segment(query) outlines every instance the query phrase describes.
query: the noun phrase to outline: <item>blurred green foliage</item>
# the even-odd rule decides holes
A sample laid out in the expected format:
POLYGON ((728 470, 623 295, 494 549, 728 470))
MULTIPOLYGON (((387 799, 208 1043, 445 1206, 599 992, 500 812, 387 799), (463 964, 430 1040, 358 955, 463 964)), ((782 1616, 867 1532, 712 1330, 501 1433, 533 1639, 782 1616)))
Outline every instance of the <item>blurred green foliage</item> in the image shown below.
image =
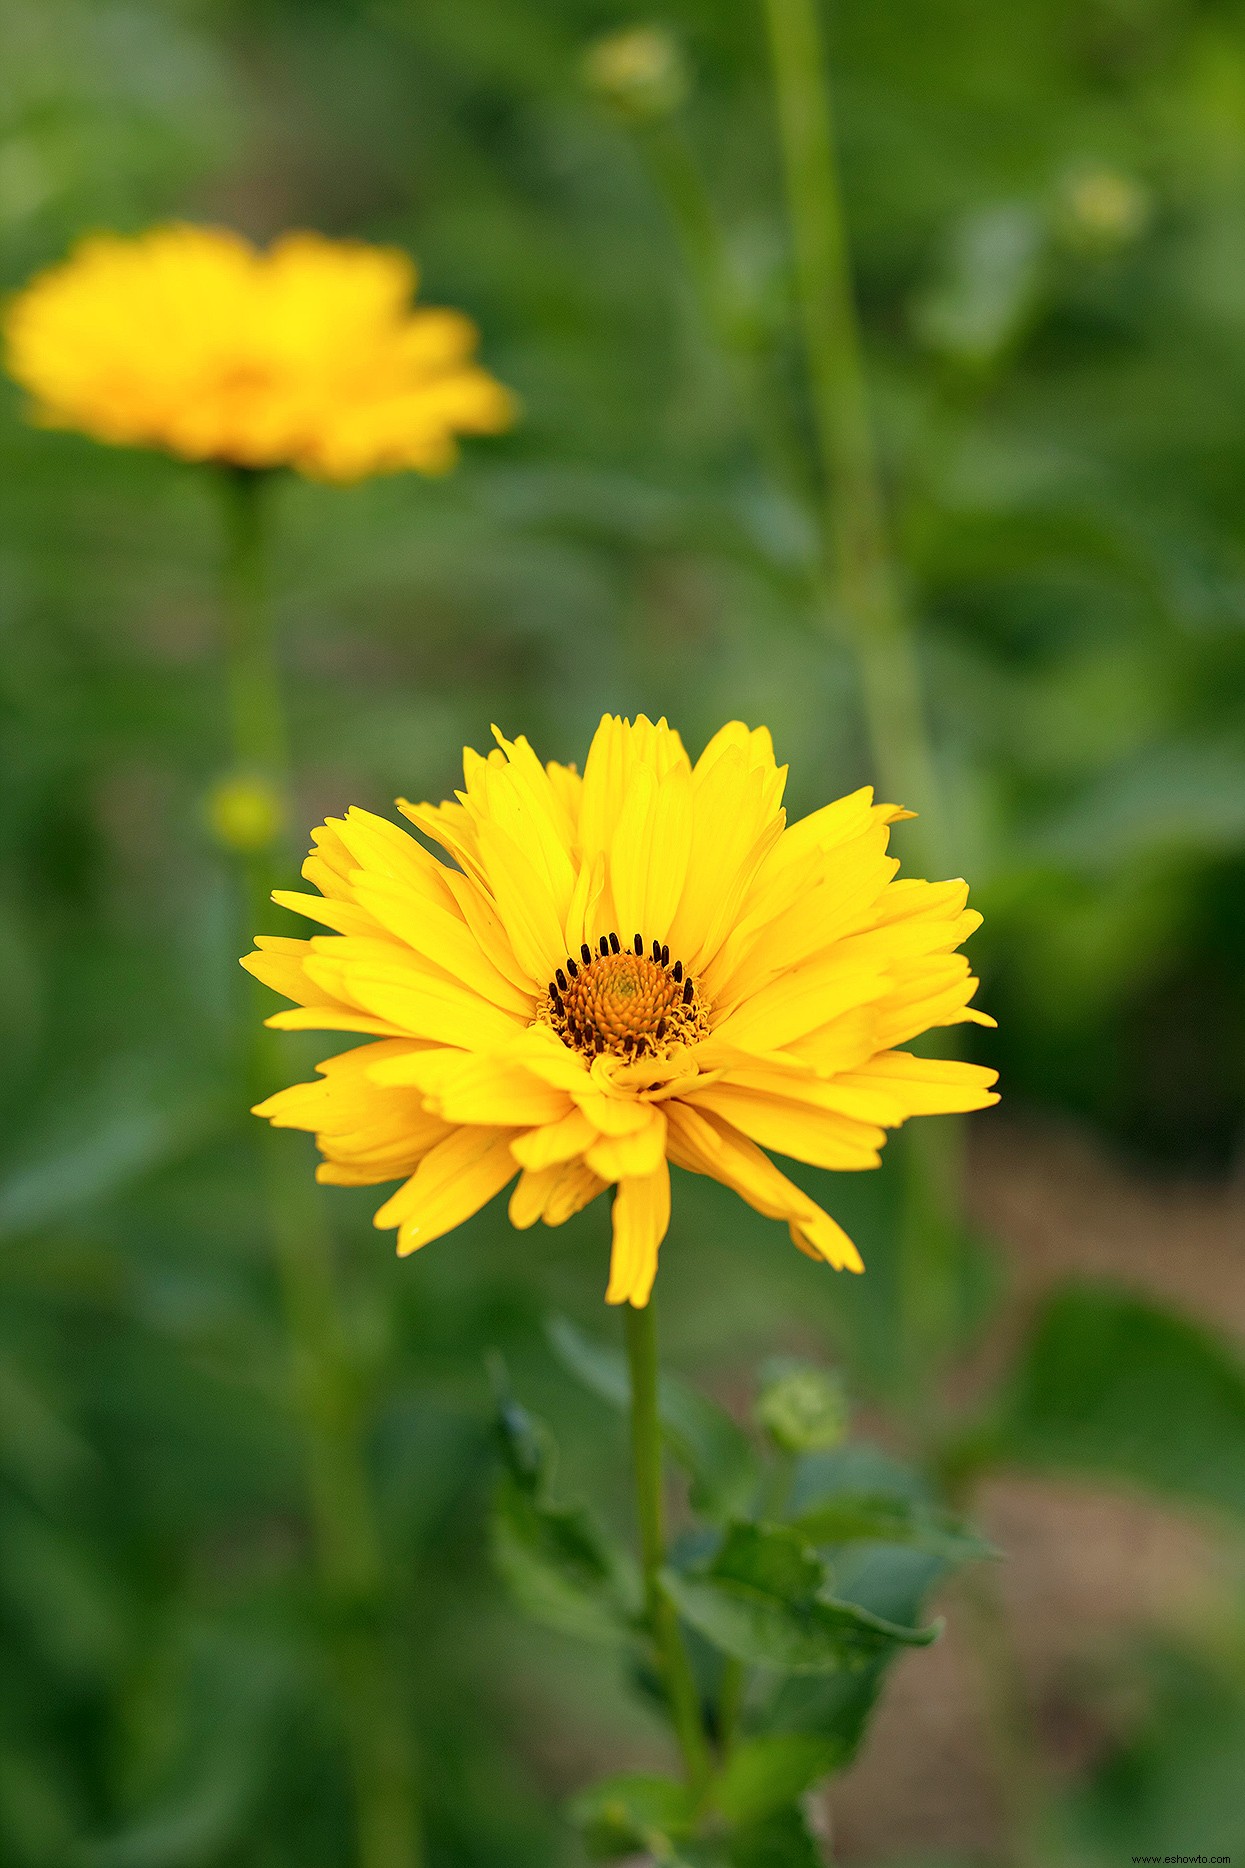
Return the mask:
MULTIPOLYGON (((1044 0, 993 10, 974 0, 840 1, 831 18, 848 205, 888 487, 928 677, 951 846, 988 919, 975 944, 1010 1100, 1086 1113, 1124 1145, 1184 1166, 1225 1168, 1241 1141, 1245 997, 1245 7, 1236 0, 1044 0)), ((25 428, 11 387, 0 398, 2 1165, 0 1200, 0 1858, 18 1868, 266 1868, 352 1861, 350 1792, 316 1591, 252 1139, 242 1125, 241 908, 207 822, 227 756, 219 667, 217 512, 200 473, 25 428)), ((12 286, 86 230, 188 215, 267 235, 293 224, 401 242, 419 255, 426 294, 478 317, 488 363, 523 396, 524 424, 445 480, 281 489, 277 581, 303 816, 451 790, 462 743, 484 744, 490 719, 575 759, 601 710, 668 712, 695 744, 733 714, 772 726, 799 811, 868 779, 851 666, 816 616, 808 488, 763 458, 731 364, 702 317, 643 146, 583 81, 584 49, 637 16, 591 0, 11 0, 0 19, 0 264, 12 286)), ((555 1808, 594 1763, 649 1761, 657 1727, 628 1703, 611 1661, 521 1630, 494 1586, 484 1527, 494 1459, 483 1351, 500 1348, 520 1392, 558 1423, 567 1482, 624 1525, 621 1424, 552 1355, 542 1327, 550 1310, 597 1324, 607 1249, 599 1214, 518 1239, 495 1212, 401 1268, 369 1228, 367 1197, 333 1196, 349 1337, 393 1583, 390 1641, 418 1736, 434 1864, 516 1868, 575 1860, 555 1808)), ((1076 1299, 1044 1319, 1070 1388, 1031 1359, 990 1418, 946 1455, 948 1471, 993 1456, 1108 1474, 1240 1510, 1240 1377, 1202 1337, 1076 1299), (1123 1393, 1090 1378, 1130 1355, 1168 1373, 1182 1403, 1165 1413, 1155 1380, 1123 1393)), ((833 1185, 826 1201, 862 1241, 871 1275, 845 1288, 713 1187, 681 1179, 661 1287, 674 1364, 729 1372, 785 1343, 816 1358, 833 1344, 858 1390, 877 1388, 893 1336, 890 1174, 833 1185)), ((686 131, 725 229, 734 318, 791 433, 805 432, 761 20, 755 8, 678 0, 663 12, 687 69, 686 131)), ((1104 1865, 1128 1849, 1218 1842, 1234 1812, 1222 1743, 1243 1718, 1239 1641, 1218 1655, 1139 1662, 1145 1712, 1060 1817, 1068 1859, 1104 1865)), ((940 1504, 870 1481, 881 1575, 946 1527, 940 1504)), ((666 1432, 694 1448, 707 1423, 686 1389, 666 1432)), ((724 1431, 709 1490, 752 1456, 724 1431)), ((819 1731, 822 1712, 792 1690, 791 1732, 819 1731)), ((878 1582, 875 1613, 911 1620, 878 1582)))

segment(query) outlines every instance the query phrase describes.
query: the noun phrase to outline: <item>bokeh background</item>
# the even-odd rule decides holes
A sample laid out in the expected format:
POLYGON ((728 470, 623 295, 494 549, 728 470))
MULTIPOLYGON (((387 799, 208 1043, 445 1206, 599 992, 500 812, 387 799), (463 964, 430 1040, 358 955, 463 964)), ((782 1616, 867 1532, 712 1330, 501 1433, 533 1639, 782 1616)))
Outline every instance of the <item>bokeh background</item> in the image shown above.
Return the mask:
MULTIPOLYGON (((948 1597, 948 1638, 898 1667, 879 1723, 829 1803, 841 1863, 1022 1863, 1016 1804, 1042 1808, 1042 1864, 1100 1868, 1146 1848, 1245 1850, 1245 1637, 1232 1515, 1245 1509, 1245 1405, 1229 1347, 1245 1327, 1242 1089, 1245 1064, 1245 8, 1231 0, 836 1, 829 23, 848 217, 895 543, 918 628, 940 779, 940 834, 987 918, 974 952, 999 1029, 964 1041, 1004 1073, 1005 1107, 969 1124, 969 1203, 946 1405, 991 1393, 1049 1290, 1072 1277, 1137 1294, 1143 1325, 1089 1343, 1102 1382, 983 1477, 972 1509, 999 1547, 1005 1665, 984 1664, 948 1597)), ((313 1565, 254 1139, 240 1113, 247 998, 238 893, 204 806, 229 757, 221 684, 219 511, 200 471, 27 428, 11 385, 0 396, 0 866, 0 1161, 0 1859, 16 1868, 335 1868, 356 1861, 347 1749, 313 1565)), ((0 267, 10 288, 90 229, 195 217, 267 237, 291 225, 400 243, 418 255, 427 299, 466 307, 525 414, 512 437, 472 445, 452 478, 280 489, 274 585, 295 738, 300 827, 349 804, 446 795, 493 719, 555 758, 579 758, 601 711, 667 713, 696 748, 729 716, 771 726, 800 811, 872 778, 851 656, 819 613, 814 522, 799 484, 769 470, 750 409, 689 272, 649 142, 583 83, 585 47, 638 17, 594 0, 13 0, 0 17, 0 267)), ((525 1627, 494 1580, 482 1527, 493 1467, 485 1354, 496 1349, 564 1441, 563 1479, 627 1523, 621 1425, 558 1370, 544 1328, 559 1311, 606 1335, 602 1214, 520 1237, 496 1209, 401 1267, 369 1223, 369 1196, 330 1195, 351 1397, 382 1520, 396 1741, 416 1759, 437 1868, 547 1868, 580 1860, 558 1806, 587 1776, 665 1755, 611 1658, 525 1627)), ((834 1279, 717 1189, 681 1178, 660 1287, 667 1357, 745 1416, 758 1359, 792 1349, 843 1369, 865 1434, 886 1445, 896 1170, 823 1189, 871 1263, 865 1280, 834 1279)), ((673 0, 663 14, 689 75, 678 127, 724 228, 735 331, 798 439, 806 426, 764 25, 759 6, 673 0)))

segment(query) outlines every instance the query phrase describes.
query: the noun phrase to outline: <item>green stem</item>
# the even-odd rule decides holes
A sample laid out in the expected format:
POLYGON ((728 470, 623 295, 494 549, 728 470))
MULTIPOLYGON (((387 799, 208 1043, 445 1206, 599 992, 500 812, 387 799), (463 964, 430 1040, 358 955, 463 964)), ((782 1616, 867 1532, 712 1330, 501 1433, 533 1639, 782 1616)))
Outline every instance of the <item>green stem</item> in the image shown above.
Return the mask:
MULTIPOLYGON (((926 719, 915 628, 905 605, 887 540, 883 496, 869 411, 861 332, 855 302, 833 123, 827 63, 815 0, 765 0, 795 268, 795 283, 824 489, 822 525, 832 605, 854 652, 875 774, 886 796, 921 813, 904 834, 918 874, 945 874, 945 827, 926 719)), ((922 1136, 902 1138, 904 1212, 900 1224, 900 1388, 917 1414, 944 1339, 950 1298, 948 1257, 959 1226, 958 1133, 955 1121, 945 1118, 922 1136)))
POLYGON ((857 659, 874 763, 888 796, 930 814, 935 821, 919 833, 925 850, 937 834, 936 783, 926 724, 914 632, 901 598, 886 538, 882 493, 869 411, 859 322, 855 304, 833 127, 827 67, 815 0, 766 0, 777 110, 794 251, 796 292, 812 398, 812 412, 825 485, 824 528, 838 605, 857 659))
MULTIPOLYGON (((357 1811, 360 1868, 418 1868, 423 1859, 411 1760, 397 1682, 384 1645, 386 1589, 379 1535, 364 1461, 358 1399, 343 1331, 331 1236, 305 1164, 282 1137, 265 1127, 260 1138, 266 1196, 291 1360, 292 1395, 304 1434, 318 1573, 341 1687, 357 1811)), ((230 470, 225 481, 228 684, 234 756, 239 771, 268 783, 282 800, 288 792, 288 737, 275 655, 267 583, 267 475, 230 470)), ((282 1070, 277 1035, 265 1028, 256 1005, 248 1075, 256 1097, 270 1093, 282 1070)), ((251 853, 244 862, 250 915, 262 916, 278 873, 275 852, 271 849, 251 853)))
POLYGON ((703 1788, 709 1776, 710 1762, 697 1689, 674 1609, 660 1580, 665 1556, 655 1318, 652 1300, 645 1308, 626 1307, 624 1315, 631 1388, 631 1418, 637 1506, 647 1620, 689 1784, 696 1790, 703 1788))

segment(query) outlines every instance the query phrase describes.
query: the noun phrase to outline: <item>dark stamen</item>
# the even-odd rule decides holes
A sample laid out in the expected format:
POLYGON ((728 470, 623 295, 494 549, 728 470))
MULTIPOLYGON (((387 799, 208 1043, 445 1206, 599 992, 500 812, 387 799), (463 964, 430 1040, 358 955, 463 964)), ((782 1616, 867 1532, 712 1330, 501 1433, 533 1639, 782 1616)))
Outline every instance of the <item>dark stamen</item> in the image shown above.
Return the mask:
POLYGON ((675 961, 673 969, 673 976, 676 983, 682 981, 683 975, 683 965, 681 959, 675 961))
POLYGON ((556 982, 561 991, 565 992, 567 989, 567 979, 563 969, 560 967, 556 969, 555 977, 556 982))
POLYGON ((661 964, 661 947, 658 941, 654 939, 652 945, 652 955, 654 963, 661 964))
POLYGON ((604 935, 600 937, 599 945, 600 955, 605 956, 609 955, 610 947, 608 937, 604 935))
POLYGON ((564 1016, 565 1010, 562 999, 556 987, 551 985, 550 989, 550 997, 554 1007, 558 1014, 564 1016))
POLYGON ((693 985, 690 978, 686 980, 682 997, 684 1005, 690 1005, 693 995, 693 985))
POLYGON ((644 949, 642 935, 638 933, 634 936, 634 951, 637 956, 642 957, 644 949))
POLYGON ((667 944, 663 943, 661 950, 661 963, 663 967, 668 967, 669 963, 669 948, 667 944))
POLYGON ((609 936, 609 944, 611 951, 615 954, 620 953, 620 941, 616 932, 611 932, 609 936))
POLYGON ((574 959, 568 957, 567 962, 567 971, 572 979, 577 977, 579 969, 574 959))
POLYGON ((590 964, 593 957, 591 949, 585 941, 581 946, 580 950, 584 966, 590 964))
POLYGON ((666 1027, 666 1021, 663 1016, 658 1021, 655 1031, 656 1040, 660 1042, 664 1038, 666 1027))

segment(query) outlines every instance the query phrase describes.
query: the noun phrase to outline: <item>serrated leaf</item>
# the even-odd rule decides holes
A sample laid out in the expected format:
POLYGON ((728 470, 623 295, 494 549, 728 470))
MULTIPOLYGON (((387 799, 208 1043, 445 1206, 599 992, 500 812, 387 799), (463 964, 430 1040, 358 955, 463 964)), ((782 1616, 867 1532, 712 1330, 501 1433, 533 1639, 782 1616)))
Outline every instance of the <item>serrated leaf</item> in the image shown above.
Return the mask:
MULTIPOLYGON (((675 1378, 664 1374, 660 1379, 659 1408, 665 1443, 692 1480, 691 1501, 695 1509, 719 1523, 749 1510, 759 1484, 757 1457, 751 1442, 726 1411, 675 1378)), ((625 1356, 592 1339, 566 1318, 556 1317, 548 1324, 547 1337, 563 1365, 592 1392, 621 1411, 629 1406, 630 1390, 625 1356)))
POLYGON ((863 1666, 878 1653, 894 1645, 921 1646, 935 1639, 939 1629, 904 1627, 825 1593, 825 1570, 809 1546, 787 1527, 734 1525, 718 1555, 708 1567, 692 1574, 665 1573, 666 1587, 679 1612, 708 1641, 742 1662, 790 1672, 829 1672, 863 1666))
POLYGON ((1119 1478, 1195 1502, 1245 1514, 1245 1373, 1238 1353, 1207 1329, 1120 1289, 1080 1284, 1054 1292, 1040 1311, 998 1409, 973 1456, 977 1463, 1005 1462, 1119 1478))

